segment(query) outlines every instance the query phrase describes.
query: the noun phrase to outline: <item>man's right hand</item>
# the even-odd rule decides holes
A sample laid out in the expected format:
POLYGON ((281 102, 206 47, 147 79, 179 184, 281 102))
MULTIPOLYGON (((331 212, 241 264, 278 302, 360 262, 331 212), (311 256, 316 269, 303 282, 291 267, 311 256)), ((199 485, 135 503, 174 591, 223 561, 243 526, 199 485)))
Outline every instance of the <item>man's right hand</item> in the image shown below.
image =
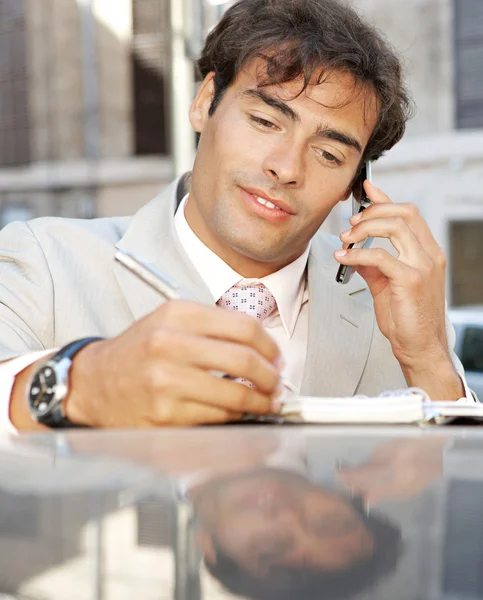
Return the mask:
POLYGON ((71 421, 95 427, 133 427, 178 426, 228 422, 240 418, 244 413, 267 414, 273 412, 280 389, 279 348, 257 320, 244 314, 185 301, 169 301, 132 326, 118 337, 88 345, 75 356, 70 374, 71 390, 66 399, 66 415, 71 421), (213 372, 223 373, 235 378, 246 378, 255 385, 255 390, 229 379, 217 377, 213 372))

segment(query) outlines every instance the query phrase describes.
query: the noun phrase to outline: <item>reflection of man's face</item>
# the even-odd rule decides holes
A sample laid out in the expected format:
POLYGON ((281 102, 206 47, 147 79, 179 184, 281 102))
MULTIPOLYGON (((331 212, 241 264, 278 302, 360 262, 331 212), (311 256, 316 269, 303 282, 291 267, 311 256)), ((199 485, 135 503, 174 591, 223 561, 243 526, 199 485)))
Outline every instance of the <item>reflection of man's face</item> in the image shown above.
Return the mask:
POLYGON ((276 566, 302 566, 306 568, 321 568, 327 571, 337 571, 348 567, 355 562, 369 557, 375 548, 372 535, 353 506, 347 500, 314 485, 297 475, 281 471, 269 470, 250 474, 241 478, 225 480, 199 491, 195 501, 195 507, 200 520, 200 536, 208 561, 216 561, 213 548, 218 545, 244 569, 255 575, 263 575, 276 566))

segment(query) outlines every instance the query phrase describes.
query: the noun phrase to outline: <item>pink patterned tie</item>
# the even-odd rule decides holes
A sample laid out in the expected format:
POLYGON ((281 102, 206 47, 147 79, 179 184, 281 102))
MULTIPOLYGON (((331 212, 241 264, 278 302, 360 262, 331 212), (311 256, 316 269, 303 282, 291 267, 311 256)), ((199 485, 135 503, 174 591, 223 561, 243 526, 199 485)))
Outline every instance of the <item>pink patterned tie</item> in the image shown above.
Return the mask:
POLYGON ((261 283, 249 285, 237 284, 228 290, 219 300, 217 304, 232 310, 239 311, 263 320, 272 314, 276 308, 276 301, 273 295, 267 287, 261 283))
MULTIPOLYGON (((242 312, 254 317, 262 321, 272 314, 275 310, 277 306, 275 298, 268 288, 262 283, 247 285, 239 283, 232 287, 218 300, 217 305, 229 309, 242 312)), ((234 380, 250 387, 254 387, 252 383, 243 378, 239 378, 234 380)))

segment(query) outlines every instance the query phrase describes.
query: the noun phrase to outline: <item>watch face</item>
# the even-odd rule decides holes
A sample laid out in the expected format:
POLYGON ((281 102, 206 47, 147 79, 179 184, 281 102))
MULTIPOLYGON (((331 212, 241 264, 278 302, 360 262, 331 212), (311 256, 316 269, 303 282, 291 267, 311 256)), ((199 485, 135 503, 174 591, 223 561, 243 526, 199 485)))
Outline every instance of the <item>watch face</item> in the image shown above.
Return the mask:
POLYGON ((56 373, 52 367, 48 364, 38 370, 32 381, 29 394, 30 405, 33 411, 38 415, 42 415, 48 412, 55 398, 55 393, 57 382, 57 378, 56 373))

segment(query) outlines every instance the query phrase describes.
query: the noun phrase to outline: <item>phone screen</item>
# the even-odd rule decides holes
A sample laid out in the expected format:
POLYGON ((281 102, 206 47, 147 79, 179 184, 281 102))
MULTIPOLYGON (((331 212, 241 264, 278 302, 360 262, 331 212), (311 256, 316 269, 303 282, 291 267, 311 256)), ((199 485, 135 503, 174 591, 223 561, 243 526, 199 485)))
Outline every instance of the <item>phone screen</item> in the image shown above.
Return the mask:
MULTIPOLYGON (((366 209, 371 203, 364 189, 363 184, 366 179, 372 182, 371 165, 370 161, 366 161, 363 166, 360 174, 353 186, 352 193, 352 214, 354 215, 359 213, 366 209)), ((337 273, 336 280, 338 283, 345 284, 349 282, 353 275, 354 271, 351 266, 344 265, 340 265, 337 273)), ((372 242, 372 238, 367 238, 361 242, 349 244, 348 249, 368 247, 372 242)))

